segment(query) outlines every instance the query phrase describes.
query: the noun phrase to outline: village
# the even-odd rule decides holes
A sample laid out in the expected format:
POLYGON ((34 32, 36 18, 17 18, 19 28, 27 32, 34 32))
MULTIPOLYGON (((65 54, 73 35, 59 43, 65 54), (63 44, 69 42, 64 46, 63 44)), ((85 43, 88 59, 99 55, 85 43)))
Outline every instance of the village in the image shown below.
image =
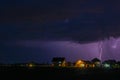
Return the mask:
POLYGON ((76 60, 76 62, 71 63, 73 62, 68 62, 65 57, 53 57, 51 61, 51 64, 47 63, 37 63, 32 61, 27 63, 23 63, 9 64, 2 64, 1 62, 0 66, 2 67, 6 67, 4 66, 9 67, 13 66, 18 67, 27 67, 31 68, 38 67, 72 67, 85 69, 88 68, 120 68, 120 61, 113 60, 109 59, 111 60, 106 60, 102 62, 97 58, 95 58, 90 61, 82 60, 83 59, 76 60))

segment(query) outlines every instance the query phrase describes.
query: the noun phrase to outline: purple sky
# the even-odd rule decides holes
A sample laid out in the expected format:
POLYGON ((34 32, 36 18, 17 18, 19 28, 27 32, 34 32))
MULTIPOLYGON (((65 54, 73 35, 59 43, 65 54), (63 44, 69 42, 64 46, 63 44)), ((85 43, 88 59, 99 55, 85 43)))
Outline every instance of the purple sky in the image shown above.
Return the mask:
MULTIPOLYGON (((85 44, 80 44, 69 41, 42 41, 44 42, 38 41, 29 41, 27 42, 23 42, 23 44, 19 43, 21 44, 18 43, 18 45, 20 45, 28 47, 37 47, 41 48, 39 47, 47 48, 49 52, 50 52, 50 54, 54 54, 53 57, 55 56, 58 57, 66 57, 67 60, 72 61, 76 61, 78 59, 84 59, 89 60, 95 57, 98 57, 97 47, 97 43, 85 44), (52 52, 49 51, 54 51, 52 52)), ((48 54, 46 53, 45 53, 46 57, 48 54)))
MULTIPOLYGON (((84 44, 76 43, 72 41, 49 41, 33 40, 26 40, 21 41, 17 41, 8 43, 5 44, 8 46, 20 46, 25 48, 26 50, 22 51, 24 52, 28 49, 29 52, 29 49, 33 49, 33 52, 30 53, 31 55, 32 54, 30 59, 34 61, 43 62, 50 62, 53 57, 66 57, 67 61, 71 61, 73 62, 79 59, 88 60, 92 60, 94 58, 100 58, 99 55, 100 55, 98 46, 99 42, 90 43, 84 44), (43 51, 40 50, 42 49, 43 51), (41 55, 42 53, 42 57, 41 55), (35 56, 32 56, 33 55, 35 56)), ((109 59, 111 59, 120 60, 120 38, 116 39, 112 37, 110 37, 110 40, 107 40, 107 39, 103 41, 103 45, 102 49, 103 47, 102 56, 102 61, 109 59)), ((29 53, 24 53, 27 54, 27 55, 23 57, 27 58, 28 55, 29 55, 29 53)), ((21 57, 21 61, 23 59, 22 55, 21 57)), ((17 52, 14 54, 17 54, 18 50, 17 52)), ((28 60, 29 62, 29 59, 28 60)))

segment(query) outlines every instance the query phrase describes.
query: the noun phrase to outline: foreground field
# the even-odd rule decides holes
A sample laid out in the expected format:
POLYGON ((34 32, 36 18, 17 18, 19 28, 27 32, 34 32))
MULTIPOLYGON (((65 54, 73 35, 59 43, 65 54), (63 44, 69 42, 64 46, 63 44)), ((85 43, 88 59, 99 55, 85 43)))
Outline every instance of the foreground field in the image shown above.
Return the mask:
POLYGON ((74 68, 66 67, 68 68, 54 67, 36 67, 32 68, 24 67, 0 67, 0 71, 1 75, 0 77, 4 79, 8 79, 13 80, 13 79, 20 80, 29 80, 27 79, 34 80, 120 80, 120 69, 108 69, 98 68, 94 69, 96 68, 92 69, 94 68, 86 69, 74 68))

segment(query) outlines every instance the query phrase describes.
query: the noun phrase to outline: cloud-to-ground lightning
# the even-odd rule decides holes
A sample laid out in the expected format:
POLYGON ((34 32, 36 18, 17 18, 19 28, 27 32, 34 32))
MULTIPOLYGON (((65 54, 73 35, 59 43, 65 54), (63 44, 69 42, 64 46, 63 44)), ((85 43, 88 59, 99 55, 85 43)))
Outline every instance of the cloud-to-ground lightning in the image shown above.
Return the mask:
POLYGON ((98 44, 99 54, 99 58, 102 62, 102 58, 103 48, 103 41, 99 41, 98 44))

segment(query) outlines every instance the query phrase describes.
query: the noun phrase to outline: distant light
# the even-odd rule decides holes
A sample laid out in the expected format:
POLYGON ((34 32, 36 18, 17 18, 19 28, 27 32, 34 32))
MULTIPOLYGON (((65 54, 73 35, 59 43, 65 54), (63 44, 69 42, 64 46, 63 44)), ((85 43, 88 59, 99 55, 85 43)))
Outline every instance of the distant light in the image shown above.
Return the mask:
POLYGON ((59 61, 59 65, 60 64, 63 62, 59 61))
POLYGON ((33 67, 35 65, 31 64, 28 64, 28 67, 33 67))
POLYGON ((78 63, 84 63, 80 60, 76 63, 80 64, 78 63))
POLYGON ((80 67, 85 67, 85 64, 80 64, 80 67))
POLYGON ((106 64, 108 63, 104 64, 105 69, 106 68, 110 68, 110 64, 106 64))

